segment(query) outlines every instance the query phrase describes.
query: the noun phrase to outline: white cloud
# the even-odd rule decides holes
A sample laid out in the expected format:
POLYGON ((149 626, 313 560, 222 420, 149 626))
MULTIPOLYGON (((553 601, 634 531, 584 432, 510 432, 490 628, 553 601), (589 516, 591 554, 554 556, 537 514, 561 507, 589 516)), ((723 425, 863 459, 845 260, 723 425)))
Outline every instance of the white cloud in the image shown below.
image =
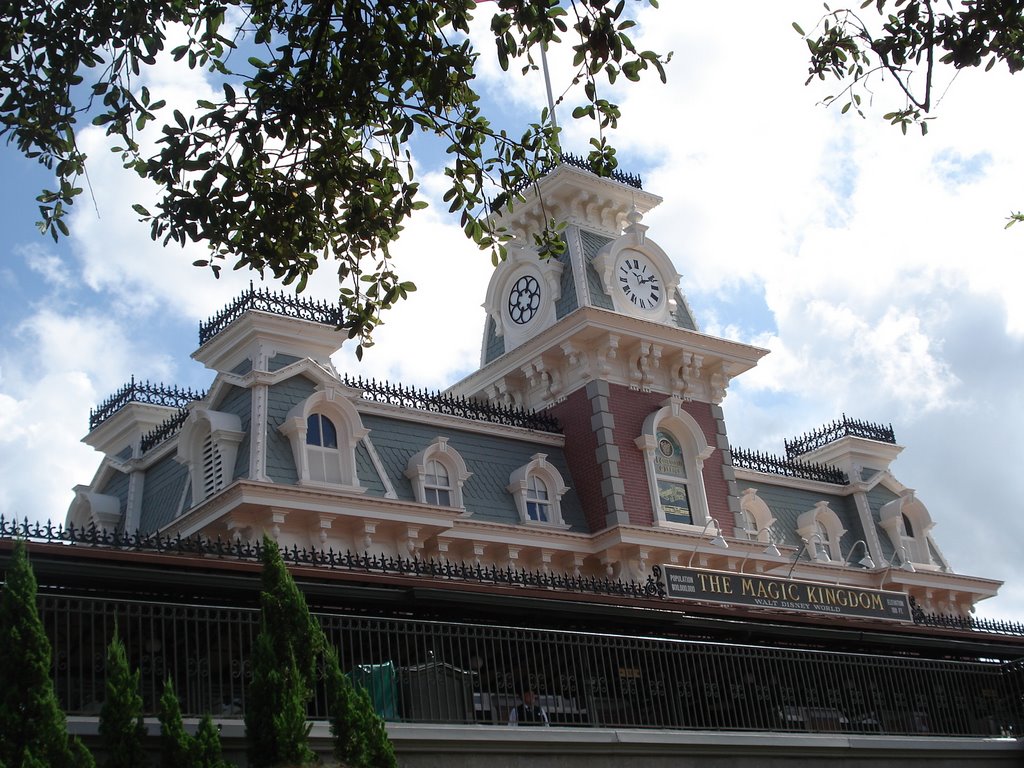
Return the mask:
POLYGON ((4 467, 4 483, 0 484, 0 515, 62 522, 74 485, 90 480, 101 456, 79 441, 88 424, 89 408, 124 383, 126 369, 158 378, 170 378, 173 365, 162 350, 143 347, 134 342, 127 329, 112 317, 93 309, 67 316, 45 308, 27 317, 10 337, 0 356, 0 465, 4 467))

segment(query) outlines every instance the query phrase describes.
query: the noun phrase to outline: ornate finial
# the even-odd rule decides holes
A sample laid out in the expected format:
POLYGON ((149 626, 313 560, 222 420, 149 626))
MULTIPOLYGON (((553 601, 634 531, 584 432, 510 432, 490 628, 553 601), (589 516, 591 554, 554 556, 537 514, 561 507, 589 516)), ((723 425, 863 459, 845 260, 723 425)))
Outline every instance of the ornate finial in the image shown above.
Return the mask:
POLYGON ((632 234, 636 236, 638 244, 642 245, 645 240, 645 234, 648 228, 647 226, 642 224, 643 215, 639 212, 634 203, 631 207, 627 217, 628 224, 623 231, 627 234, 632 234))

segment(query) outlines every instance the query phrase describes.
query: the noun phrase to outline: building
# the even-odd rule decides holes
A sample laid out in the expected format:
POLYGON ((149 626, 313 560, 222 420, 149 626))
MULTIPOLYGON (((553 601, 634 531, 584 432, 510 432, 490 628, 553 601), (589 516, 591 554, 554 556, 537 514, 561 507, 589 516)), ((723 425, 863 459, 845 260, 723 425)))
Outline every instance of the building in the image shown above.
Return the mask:
POLYGON ((889 469, 901 450, 890 427, 845 418, 785 443, 785 457, 752 453, 730 445, 722 403, 731 380, 752 368, 767 350, 700 333, 666 245, 649 236, 642 216, 661 201, 629 176, 602 180, 568 157, 513 209, 496 214, 523 245, 549 215, 566 222, 564 255, 542 262, 527 245, 513 246, 487 287, 480 368, 442 394, 357 379, 333 368, 330 357, 341 345, 334 308, 252 288, 202 327, 194 359, 214 372, 205 394, 133 381, 94 411, 86 441, 104 457, 91 483, 77 486, 64 531, 28 530, 57 654, 58 690, 87 732, 102 678, 91 659, 117 619, 143 672, 146 702, 155 701, 164 675, 174 675, 192 713, 213 709, 231 735, 244 704, 245 658, 253 629, 254 547, 266 533, 278 541, 349 668, 369 686, 407 765, 472 764, 482 751, 512 762, 528 752, 539 765, 613 764, 633 755, 656 765, 686 765, 699 754, 750 762, 767 749, 799 765, 831 756, 852 762, 1020 761, 1024 628, 972 621, 974 603, 996 594, 999 582, 955 571, 941 552, 927 505, 889 469), (533 689, 558 727, 525 735, 504 723, 524 689, 533 689))

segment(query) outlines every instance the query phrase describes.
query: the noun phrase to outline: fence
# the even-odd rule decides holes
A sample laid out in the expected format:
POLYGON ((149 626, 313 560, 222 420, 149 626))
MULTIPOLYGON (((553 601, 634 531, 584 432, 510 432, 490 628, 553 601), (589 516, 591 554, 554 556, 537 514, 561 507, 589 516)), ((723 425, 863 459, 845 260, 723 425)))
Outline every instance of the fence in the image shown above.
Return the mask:
MULTIPOLYGON (((554 725, 725 730, 853 732, 911 735, 979 736, 1020 734, 1024 681, 1020 661, 928 659, 517 627, 364 616, 317 614, 328 638, 338 648, 343 667, 369 690, 378 712, 388 720, 442 723, 504 723, 523 689, 532 689, 554 725)), ((105 647, 116 629, 128 647, 131 663, 140 669, 144 710, 155 713, 165 677, 173 678, 186 715, 241 716, 244 711, 249 658, 259 619, 256 610, 53 595, 42 595, 39 608, 53 645, 57 693, 69 714, 98 714, 104 691, 105 647)), ((326 718, 325 692, 320 690, 311 705, 311 718, 326 718)))

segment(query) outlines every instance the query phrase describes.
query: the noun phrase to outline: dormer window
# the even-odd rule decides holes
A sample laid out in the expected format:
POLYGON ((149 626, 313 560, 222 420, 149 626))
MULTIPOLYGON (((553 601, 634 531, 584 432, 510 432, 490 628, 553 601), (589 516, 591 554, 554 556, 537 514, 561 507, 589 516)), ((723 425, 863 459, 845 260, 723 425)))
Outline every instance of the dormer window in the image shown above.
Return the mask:
POLYGON ((766 543, 772 543, 773 539, 771 528, 775 521, 770 509, 764 500, 757 496, 757 489, 748 488, 743 491, 740 501, 740 506, 743 518, 744 532, 748 540, 766 543))
POLYGON ((797 521, 797 532, 804 541, 809 555, 817 562, 844 561, 840 546, 841 538, 846 532, 835 512, 831 509, 826 501, 818 501, 812 509, 801 514, 797 521))
POLYGON ((533 455, 530 462, 514 471, 510 476, 509 491, 514 496, 521 521, 526 524, 546 525, 562 527, 566 527, 562 520, 560 504, 561 498, 568 490, 558 470, 546 460, 546 454, 539 453, 533 455))
POLYGON ((933 544, 930 540, 930 532, 934 524, 927 509, 911 490, 904 490, 899 497, 883 505, 879 513, 881 526, 887 533, 894 550, 898 552, 901 559, 912 562, 915 566, 928 567, 940 567, 944 565, 941 553, 934 549, 938 560, 933 555, 933 544))
POLYGON ((336 487, 357 492, 365 491, 359 484, 356 469, 355 449, 361 439, 368 434, 355 408, 344 391, 333 387, 327 387, 316 392, 292 408, 279 428, 291 443, 299 484, 336 487))
POLYGON ((457 451, 448 444, 447 438, 439 437, 426 448, 410 458, 405 473, 412 482, 417 502, 443 507, 464 508, 462 490, 463 484, 473 475, 467 469, 465 462, 457 451))

